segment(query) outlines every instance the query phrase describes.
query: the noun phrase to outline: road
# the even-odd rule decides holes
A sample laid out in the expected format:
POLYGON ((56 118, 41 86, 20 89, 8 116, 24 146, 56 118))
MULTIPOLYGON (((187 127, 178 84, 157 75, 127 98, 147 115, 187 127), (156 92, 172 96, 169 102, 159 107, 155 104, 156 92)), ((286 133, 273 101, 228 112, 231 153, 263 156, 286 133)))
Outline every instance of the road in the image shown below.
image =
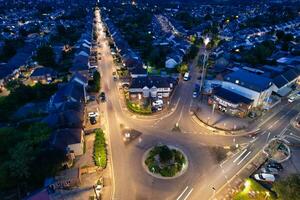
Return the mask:
MULTIPOLYGON (((185 82, 179 82, 172 99, 171 105, 175 105, 172 112, 165 115, 159 115, 154 117, 144 118, 140 118, 131 114, 124 108, 118 87, 118 81, 113 81, 112 72, 116 70, 104 32, 100 31, 99 36, 99 40, 103 46, 99 49, 102 55, 98 66, 102 79, 102 87, 107 95, 107 100, 104 106, 104 113, 106 121, 106 131, 109 136, 110 159, 113 171, 112 176, 114 188, 112 199, 117 200, 148 199, 167 200, 165 199, 187 200, 185 199, 205 200, 210 199, 214 194, 214 189, 217 190, 223 185, 241 169, 245 166, 246 163, 258 153, 269 140, 276 136, 282 136, 287 133, 290 128, 290 121, 299 111, 299 102, 295 101, 294 103, 286 105, 284 109, 261 125, 259 133, 256 138, 222 136, 205 134, 201 134, 210 131, 199 126, 192 120, 190 110, 193 105, 192 93, 194 84, 197 76, 192 76, 192 80, 185 82), (170 180, 163 180, 154 178, 146 173, 142 167, 142 157, 145 151, 157 143, 171 144, 180 148, 187 154, 189 161, 189 166, 187 172, 178 178, 170 180), (244 148, 220 165, 213 158, 208 150, 207 146, 230 146, 228 145, 243 144, 244 148), (129 144, 124 144, 121 132, 121 124, 135 129, 142 133, 139 139, 129 144), (177 132, 171 131, 177 122, 182 132, 177 132)), ((191 74, 197 74, 197 69, 192 65, 191 70, 191 74)), ((100 23, 98 28, 102 30, 100 23)))

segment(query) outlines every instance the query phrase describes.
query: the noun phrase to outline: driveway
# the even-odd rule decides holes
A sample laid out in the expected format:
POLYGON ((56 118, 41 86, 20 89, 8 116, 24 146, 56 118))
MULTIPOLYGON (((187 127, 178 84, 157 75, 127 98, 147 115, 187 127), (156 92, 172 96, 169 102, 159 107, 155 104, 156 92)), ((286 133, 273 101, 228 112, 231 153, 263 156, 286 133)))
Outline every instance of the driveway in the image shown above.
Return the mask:
POLYGON ((85 139, 85 153, 77 158, 76 158, 74 167, 92 166, 95 166, 94 160, 93 160, 94 142, 95 138, 95 134, 89 134, 91 135, 86 135, 84 139, 85 139))

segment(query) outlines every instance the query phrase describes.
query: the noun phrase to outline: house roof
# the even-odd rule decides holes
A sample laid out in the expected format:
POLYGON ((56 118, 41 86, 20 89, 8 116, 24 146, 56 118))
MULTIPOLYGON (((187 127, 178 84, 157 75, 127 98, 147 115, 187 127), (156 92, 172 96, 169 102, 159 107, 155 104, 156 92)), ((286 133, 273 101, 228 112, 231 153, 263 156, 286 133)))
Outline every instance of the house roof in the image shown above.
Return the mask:
POLYGON ((42 120, 43 122, 48 124, 51 128, 82 128, 83 117, 83 113, 72 110, 64 110, 63 112, 53 113, 50 114, 42 120))
POLYGON ((133 78, 131 83, 130 88, 143 88, 147 86, 148 88, 152 88, 153 86, 159 88, 166 88, 170 87, 171 82, 173 85, 175 82, 175 80, 174 79, 170 77, 152 76, 147 76, 145 77, 141 77, 133 78))
POLYGON ((215 93, 214 95, 228 102, 235 104, 241 104, 239 103, 249 104, 253 102, 254 101, 241 95, 233 92, 224 88, 220 87, 216 87, 214 91, 215 93))
POLYGON ((266 77, 249 72, 245 70, 240 69, 238 70, 228 74, 224 77, 224 80, 241 86, 258 92, 261 92, 269 88, 272 84, 271 79, 270 79, 266 77))
POLYGON ((83 83, 86 84, 88 84, 88 79, 84 76, 81 74, 77 72, 72 76, 72 77, 70 81, 72 82, 75 81, 76 82, 78 80, 83 83))
POLYGON ((60 88, 54 95, 53 98, 53 103, 57 103, 66 102, 71 98, 74 100, 78 102, 82 102, 84 99, 84 89, 82 85, 76 82, 70 82, 60 88))
POLYGON ((51 134, 49 143, 56 148, 63 150, 65 150, 68 145, 76 144, 81 143, 82 133, 82 129, 76 129, 64 128, 66 129, 61 129, 57 130, 51 134))
POLYGON ((277 76, 273 79, 273 83, 279 88, 280 88, 296 79, 297 78, 299 74, 295 71, 292 69, 289 70, 277 76))
POLYGON ((35 69, 31 75, 31 77, 42 76, 50 75, 51 76, 56 76, 57 74, 57 72, 50 68, 43 67, 39 67, 35 69))

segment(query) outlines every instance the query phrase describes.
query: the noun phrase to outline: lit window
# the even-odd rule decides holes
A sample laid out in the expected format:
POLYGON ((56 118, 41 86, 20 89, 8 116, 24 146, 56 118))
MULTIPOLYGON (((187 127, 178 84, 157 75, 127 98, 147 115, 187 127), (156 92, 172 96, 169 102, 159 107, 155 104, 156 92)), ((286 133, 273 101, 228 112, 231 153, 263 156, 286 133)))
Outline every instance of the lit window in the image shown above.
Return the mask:
POLYGON ((239 80, 236 80, 235 83, 238 84, 239 84, 239 80))

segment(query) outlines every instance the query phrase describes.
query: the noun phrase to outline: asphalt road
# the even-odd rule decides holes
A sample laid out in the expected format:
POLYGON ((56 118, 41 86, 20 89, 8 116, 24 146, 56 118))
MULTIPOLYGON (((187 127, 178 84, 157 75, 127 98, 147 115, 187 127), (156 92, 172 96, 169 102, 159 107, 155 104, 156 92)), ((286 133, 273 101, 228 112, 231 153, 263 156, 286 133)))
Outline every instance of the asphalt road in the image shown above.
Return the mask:
POLYGON ((103 54, 98 68, 101 73, 102 81, 102 87, 107 95, 107 100, 104 106, 104 111, 106 122, 106 130, 109 135, 109 146, 111 150, 111 163, 113 170, 112 178, 113 178, 114 189, 112 199, 117 200, 129 200, 136 199, 138 200, 151 199, 164 200, 169 199, 184 200, 189 199, 202 200, 206 200, 212 197, 214 193, 213 187, 217 190, 239 171, 245 164, 259 152, 267 142, 275 136, 283 136, 290 128, 290 120, 299 113, 299 102, 295 102, 291 104, 287 104, 284 109, 270 119, 260 127, 260 131, 256 138, 244 137, 237 137, 210 135, 200 134, 209 131, 204 128, 197 125, 191 118, 190 110, 193 105, 192 93, 194 85, 196 81, 196 69, 191 67, 192 80, 185 82, 180 82, 175 92, 171 103, 174 107, 172 112, 167 114, 148 118, 140 118, 128 113, 122 106, 122 102, 118 88, 118 82, 113 80, 112 73, 116 69, 104 33, 99 34, 102 47, 98 50, 103 54), (154 145, 160 143, 175 145, 182 149, 188 157, 189 165, 187 172, 178 178, 171 180, 163 180, 154 178, 146 173, 142 167, 142 157, 145 151, 154 145), (214 159, 206 147, 215 145, 224 146, 232 145, 235 144, 243 144, 245 147, 235 155, 230 158, 220 165, 214 159), (133 141, 129 144, 124 143, 120 127, 121 123, 142 133, 138 140, 133 141), (182 132, 173 132, 172 129, 177 122, 182 132))

